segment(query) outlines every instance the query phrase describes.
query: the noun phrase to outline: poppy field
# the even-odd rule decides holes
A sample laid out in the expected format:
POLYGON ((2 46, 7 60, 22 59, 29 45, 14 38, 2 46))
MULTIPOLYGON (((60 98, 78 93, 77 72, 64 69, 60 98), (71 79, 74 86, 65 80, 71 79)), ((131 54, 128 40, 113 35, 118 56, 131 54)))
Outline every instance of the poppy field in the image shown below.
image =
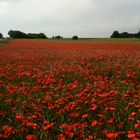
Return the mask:
POLYGON ((128 140, 140 140, 140 57, 140 41, 57 41, 27 40, 12 40, 7 44, 0 45, 0 139, 21 140, 128 140))

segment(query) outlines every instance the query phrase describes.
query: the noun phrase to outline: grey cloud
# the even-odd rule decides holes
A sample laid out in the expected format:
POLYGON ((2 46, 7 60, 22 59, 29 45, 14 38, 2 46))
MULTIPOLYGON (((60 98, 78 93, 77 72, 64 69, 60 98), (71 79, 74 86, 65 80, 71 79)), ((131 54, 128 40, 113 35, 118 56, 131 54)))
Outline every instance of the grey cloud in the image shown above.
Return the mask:
POLYGON ((107 1, 99 0, 82 0, 78 1, 72 0, 57 0, 12 0, 13 3, 10 2, 10 0, 6 0, 6 3, 2 3, 3 0, 0 3, 0 22, 1 28, 0 29, 5 35, 8 30, 13 29, 19 29, 26 32, 40 32, 44 31, 49 36, 56 34, 61 34, 64 36, 70 37, 74 34, 84 37, 109 37, 113 30, 126 31, 132 32, 136 32, 140 26, 140 9, 139 11, 140 4, 140 0, 105 0, 107 1))

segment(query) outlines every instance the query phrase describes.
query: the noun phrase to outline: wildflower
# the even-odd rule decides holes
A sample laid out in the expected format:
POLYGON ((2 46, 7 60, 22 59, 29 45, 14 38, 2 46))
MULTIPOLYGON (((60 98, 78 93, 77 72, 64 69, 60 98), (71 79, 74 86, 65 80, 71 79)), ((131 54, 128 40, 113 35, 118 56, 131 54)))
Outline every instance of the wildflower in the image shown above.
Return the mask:
POLYGON ((82 117, 82 119, 84 119, 88 118, 88 114, 83 114, 82 117))
POLYGON ((26 140, 37 140, 37 137, 34 135, 27 135, 26 138, 26 140))
POLYGON ((109 110, 111 111, 115 111, 117 109, 113 107, 110 107, 109 110))
POLYGON ((7 139, 8 137, 9 136, 0 134, 0 139, 7 139))
POLYGON ((131 115, 133 117, 137 116, 136 115, 136 112, 132 112, 131 115))
POLYGON ((57 140, 65 140, 65 138, 63 134, 59 134, 58 136, 57 134, 57 140))
POLYGON ((99 94, 97 95, 101 98, 106 98, 110 96, 110 93, 104 93, 103 94, 99 94))
POLYGON ((83 140, 93 140, 93 136, 92 135, 88 135, 88 137, 83 140))
POLYGON ((129 133, 128 136, 128 138, 132 139, 133 138, 137 135, 133 133, 129 133))
POLYGON ((118 129, 123 129, 123 124, 119 124, 118 127, 118 129))
POLYGON ((3 127, 2 125, 2 130, 4 131, 4 135, 3 134, 2 137, 4 136, 5 138, 7 137, 8 139, 8 137, 13 135, 15 133, 12 127, 8 125, 4 125, 3 127))
POLYGON ((140 127, 140 124, 136 123, 134 126, 136 129, 140 127))
POLYGON ((67 131, 66 131, 65 132, 66 137, 71 138, 75 135, 71 132, 67 131))
POLYGON ((16 121, 18 122, 22 122, 23 120, 23 116, 19 115, 16 115, 16 121))
POLYGON ((52 130, 54 128, 54 124, 52 123, 51 123, 46 126, 44 126, 44 129, 47 130, 52 130))
POLYGON ((45 120, 43 123, 45 126, 48 125, 48 122, 45 120))
POLYGON ((73 89, 77 87, 76 84, 72 83, 69 83, 68 85, 69 89, 73 89))
POLYGON ((79 113, 75 112, 74 112, 69 115, 73 118, 75 118, 79 116, 79 113))
POLYGON ((128 117, 129 122, 130 121, 134 121, 136 119, 133 117, 128 117))
POLYGON ((95 105, 90 109, 93 111, 97 110, 97 105, 95 105))
POLYGON ((91 124, 92 127, 96 126, 98 123, 95 119, 91 124))
POLYGON ((27 124, 27 127, 33 127, 31 128, 35 129, 37 128, 37 124, 35 123, 27 122, 26 126, 27 124))
POLYGON ((107 132, 106 137, 110 139, 114 139, 118 136, 117 135, 116 133, 108 133, 107 132))
POLYGON ((112 117, 109 121, 108 119, 108 123, 110 124, 114 124, 114 119, 112 117))

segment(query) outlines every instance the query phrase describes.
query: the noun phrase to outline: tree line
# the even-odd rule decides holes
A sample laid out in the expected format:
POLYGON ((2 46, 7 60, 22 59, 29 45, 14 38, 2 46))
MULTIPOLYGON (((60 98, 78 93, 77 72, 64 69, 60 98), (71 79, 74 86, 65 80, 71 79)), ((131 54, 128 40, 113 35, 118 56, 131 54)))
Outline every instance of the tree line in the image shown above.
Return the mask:
MULTIPOLYGON (((8 33, 9 37, 15 39, 48 39, 48 37, 43 33, 27 33, 27 34, 23 32, 16 30, 10 30, 8 33)), ((55 36, 53 36, 52 39, 62 39, 63 37, 59 35, 55 36)), ((78 40, 79 39, 78 36, 76 36, 76 35, 71 38, 74 40, 78 40)), ((3 36, 0 32, 0 38, 3 38, 3 36)))
POLYGON ((35 33, 27 33, 27 34, 23 32, 15 30, 10 30, 8 33, 8 36, 9 34, 10 38, 19 39, 23 39, 21 38, 25 39, 23 38, 28 39, 46 39, 47 38, 45 34, 43 33, 37 33, 39 34, 35 33))
MULTIPOLYGON (((47 39, 48 37, 43 33, 27 33, 27 34, 23 32, 16 30, 10 30, 8 33, 9 37, 15 39, 47 39)), ((131 33, 125 32, 119 33, 118 31, 114 31, 110 37, 113 38, 140 38, 140 31, 137 33, 131 33)), ((59 35, 57 36, 53 36, 52 39, 59 39, 63 38, 63 37, 59 35)), ((75 40, 79 39, 78 36, 73 36, 72 39, 75 40)), ((3 36, 0 32, 0 38, 3 38, 3 36)))
POLYGON ((118 31, 114 31, 111 36, 111 38, 140 38, 140 31, 137 33, 131 33, 125 32, 119 33, 118 31))
POLYGON ((3 36, 1 32, 0 35, 0 39, 4 37, 3 36))

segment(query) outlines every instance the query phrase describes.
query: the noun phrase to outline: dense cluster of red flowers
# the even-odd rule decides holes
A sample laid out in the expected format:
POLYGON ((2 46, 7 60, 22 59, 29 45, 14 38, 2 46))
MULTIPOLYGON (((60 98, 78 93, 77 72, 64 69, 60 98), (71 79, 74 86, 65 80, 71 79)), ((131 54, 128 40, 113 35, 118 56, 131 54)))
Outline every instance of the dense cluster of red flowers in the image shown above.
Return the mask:
POLYGON ((59 41, 48 41, 14 40, 4 46, 0 46, 0 139, 7 139, 46 140, 87 140, 122 139, 139 140, 140 138, 140 86, 140 56, 140 42, 113 42, 109 41, 101 42, 85 42, 79 41, 75 42, 59 41))

